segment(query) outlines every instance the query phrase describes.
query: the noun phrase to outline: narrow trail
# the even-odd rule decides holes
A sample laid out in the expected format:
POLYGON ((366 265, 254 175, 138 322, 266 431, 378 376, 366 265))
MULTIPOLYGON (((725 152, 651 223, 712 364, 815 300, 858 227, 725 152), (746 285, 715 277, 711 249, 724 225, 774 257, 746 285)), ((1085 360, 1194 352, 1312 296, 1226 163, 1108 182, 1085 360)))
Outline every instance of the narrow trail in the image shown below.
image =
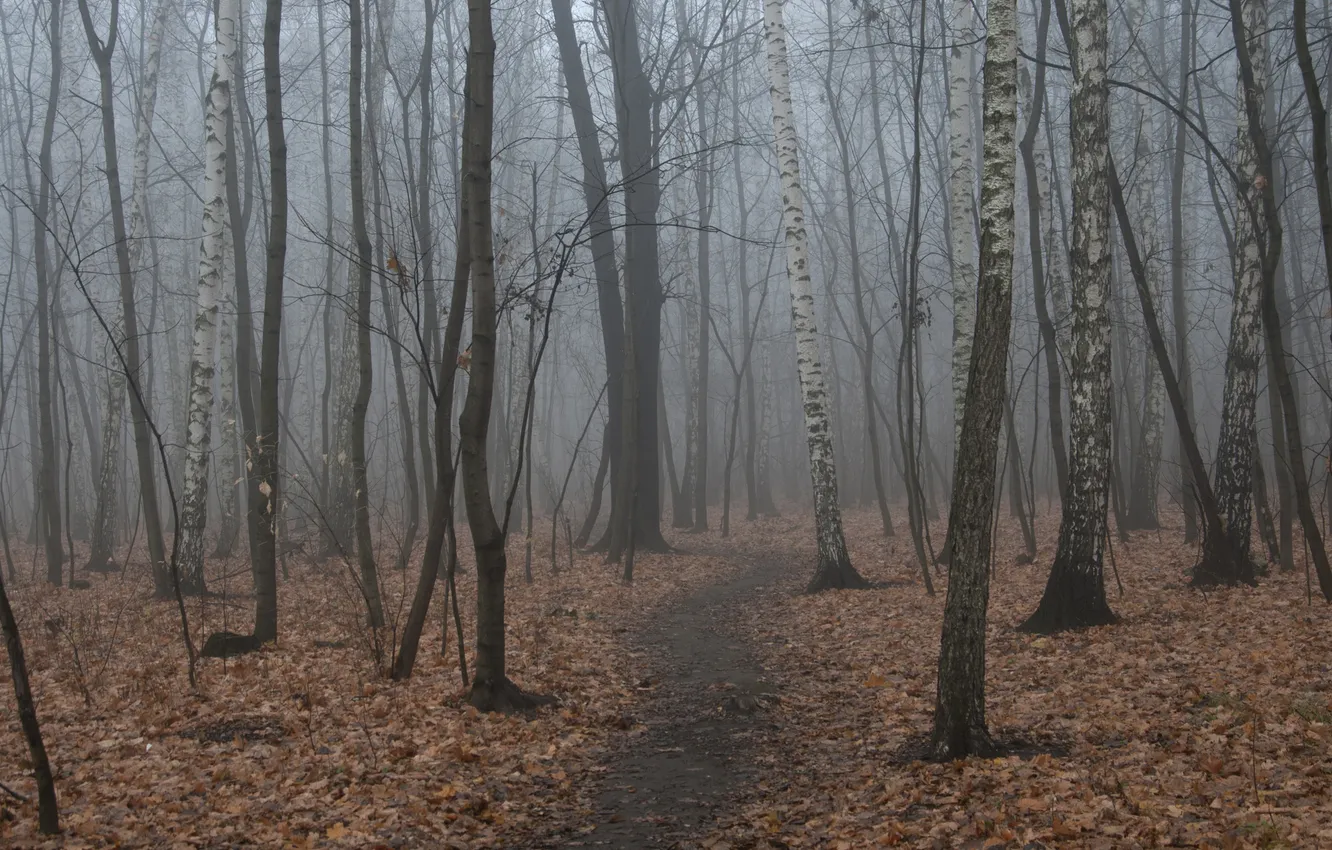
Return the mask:
POLYGON ((592 814, 577 834, 552 837, 537 847, 657 848, 692 848, 720 813, 733 806, 757 785, 757 745, 773 729, 765 709, 776 696, 753 652, 729 627, 733 613, 781 580, 784 565, 772 558, 751 559, 730 549, 725 555, 752 561, 753 567, 737 578, 706 588, 667 610, 630 637, 631 645, 645 654, 650 675, 645 685, 653 689, 640 719, 647 731, 627 738, 612 757, 592 814))

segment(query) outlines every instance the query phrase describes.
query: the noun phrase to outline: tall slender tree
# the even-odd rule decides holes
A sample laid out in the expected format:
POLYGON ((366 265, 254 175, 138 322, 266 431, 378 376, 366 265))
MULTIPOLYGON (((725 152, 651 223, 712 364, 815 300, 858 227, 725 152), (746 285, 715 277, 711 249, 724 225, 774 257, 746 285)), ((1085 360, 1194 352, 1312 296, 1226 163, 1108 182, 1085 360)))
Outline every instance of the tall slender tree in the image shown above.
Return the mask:
POLYGON ((224 277, 224 234, 227 224, 226 182, 227 125, 232 119, 232 82, 237 43, 236 35, 239 0, 219 0, 215 22, 215 62, 205 112, 204 135, 205 158, 202 235, 197 278, 197 309, 193 325, 188 414, 186 432, 186 463, 180 516, 178 562, 183 577, 182 590, 199 594, 205 590, 204 559, 208 493, 208 475, 211 452, 213 389, 217 356, 219 299, 224 277))
POLYGON ((792 113, 790 78, 782 0, 764 0, 764 33, 776 151, 782 194, 782 219, 796 343, 796 363, 802 398, 813 495, 818 554, 818 563, 808 591, 863 588, 869 585, 850 562, 843 530, 828 404, 821 363, 808 256, 808 237, 805 225, 804 199, 800 176, 798 145, 792 113))
POLYGON ((934 755, 943 759, 986 754, 994 749, 986 723, 984 695, 986 630, 999 425, 1004 411, 1011 316, 1014 219, 1017 46, 1016 0, 989 0, 986 16, 987 31, 983 97, 984 112, 980 263, 974 342, 962 418, 962 443, 968 450, 957 461, 950 514, 952 551, 939 664, 933 738, 934 755))
POLYGON ((1111 450, 1110 439, 1110 354, 1109 122, 1107 70, 1108 30, 1106 0, 1073 0, 1066 37, 1074 70, 1070 123, 1072 163, 1073 239, 1071 258, 1073 315, 1070 402, 1070 469, 1054 563, 1039 608, 1020 626, 1025 631, 1044 632, 1112 623, 1116 620, 1105 594, 1103 562, 1107 523, 1111 450))

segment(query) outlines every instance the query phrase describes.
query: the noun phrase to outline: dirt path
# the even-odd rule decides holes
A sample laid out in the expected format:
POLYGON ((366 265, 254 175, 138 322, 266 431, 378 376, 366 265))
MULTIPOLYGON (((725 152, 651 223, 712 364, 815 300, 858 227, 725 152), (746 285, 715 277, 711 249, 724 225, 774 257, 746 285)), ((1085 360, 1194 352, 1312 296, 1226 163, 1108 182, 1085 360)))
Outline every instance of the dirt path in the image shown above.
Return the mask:
POLYGON ((772 729, 765 707, 776 697, 750 649, 727 628, 734 612, 779 580, 779 564, 765 558, 739 578, 706 589, 669 610, 629 639, 646 656, 653 693, 640 719, 647 731, 627 738, 610 762, 594 812, 577 833, 547 840, 537 847, 691 848, 718 815, 756 786, 756 743, 772 729))

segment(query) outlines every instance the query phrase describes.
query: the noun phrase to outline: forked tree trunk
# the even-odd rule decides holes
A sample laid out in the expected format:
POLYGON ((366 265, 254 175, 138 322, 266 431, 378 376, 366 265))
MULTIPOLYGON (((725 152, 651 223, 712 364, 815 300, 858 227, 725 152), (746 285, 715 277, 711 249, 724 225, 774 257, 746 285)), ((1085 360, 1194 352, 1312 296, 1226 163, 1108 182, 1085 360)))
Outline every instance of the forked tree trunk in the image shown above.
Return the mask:
POLYGON ((1071 432, 1070 477, 1064 500, 1056 557, 1039 607, 1019 628, 1040 633, 1115 622, 1104 588, 1103 550, 1107 528, 1107 502, 1110 471, 1110 325, 1108 308, 1110 295, 1109 166, 1107 59, 1107 14, 1105 0, 1073 0, 1070 38, 1066 32, 1074 71, 1071 114, 1073 218, 1072 283, 1073 339, 1071 365, 1071 432))
POLYGON ((948 759, 987 754, 993 749, 985 714, 985 648, 998 440, 1005 405, 1008 352, 1010 338, 1014 236, 1017 17, 1015 0, 991 0, 987 9, 987 47, 984 74, 984 114, 980 270, 974 343, 962 419, 961 440, 968 450, 958 457, 950 511, 952 554, 940 654, 932 746, 936 757, 948 759))
POLYGON ((803 404, 806 436, 813 491, 818 553, 817 568, 808 588, 811 593, 826 589, 868 587, 868 582, 853 568, 846 546, 838 498, 837 479, 827 401, 821 365, 808 256, 808 237, 804 221, 804 201, 800 178, 798 147, 792 115, 790 83, 782 0, 764 0, 764 28, 776 151, 783 197, 783 225, 792 307, 792 319, 796 340, 796 359, 803 404))
POLYGON ((205 592, 204 559, 212 427, 213 386, 217 356, 219 299, 224 277, 224 234, 227 222, 226 180, 227 126, 232 119, 232 82, 237 45, 236 32, 240 4, 238 0, 220 0, 215 25, 215 61, 205 114, 203 220, 197 282, 197 309, 194 317, 186 437, 186 458, 180 519, 178 553, 183 592, 197 594, 205 592))

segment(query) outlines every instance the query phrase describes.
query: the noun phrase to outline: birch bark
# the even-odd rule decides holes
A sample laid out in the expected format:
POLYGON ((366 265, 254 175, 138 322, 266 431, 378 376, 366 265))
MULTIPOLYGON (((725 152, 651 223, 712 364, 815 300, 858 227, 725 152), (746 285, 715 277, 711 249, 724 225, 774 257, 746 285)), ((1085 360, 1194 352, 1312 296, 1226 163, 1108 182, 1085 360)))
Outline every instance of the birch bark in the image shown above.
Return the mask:
POLYGON ((972 102, 973 41, 977 38, 972 0, 952 0, 949 23, 949 221, 952 244, 951 286, 953 302, 953 333, 952 382, 954 406, 955 447, 961 455, 960 434, 973 341, 975 321, 977 276, 975 237, 976 216, 972 102))
MULTIPOLYGON (((1254 181, 1236 189, 1244 195, 1237 207, 1234 229, 1235 256, 1233 264, 1235 279, 1226 363, 1221 425, 1214 475, 1216 492, 1225 524, 1222 530, 1205 529, 1205 534, 1224 533, 1246 569, 1249 561, 1252 520, 1252 455, 1256 448, 1253 436, 1256 411, 1257 382, 1260 357, 1259 341, 1262 268, 1259 248, 1260 220, 1249 209, 1261 209, 1262 193, 1254 181)), ((1264 0, 1245 0, 1242 8, 1258 99, 1262 99, 1267 85, 1266 62, 1267 9, 1264 0)), ((1238 92, 1240 104, 1237 125, 1235 171, 1242 176, 1256 173, 1257 163, 1244 104, 1244 92, 1241 85, 1238 92)), ((1252 579, 1247 575, 1220 578, 1226 582, 1252 579)))
POLYGON ((984 696, 986 632, 998 433, 1004 408, 1011 315, 1014 220, 1017 47, 1016 0, 991 0, 987 9, 987 44, 984 77, 984 112, 980 270, 975 344, 962 417, 961 439, 968 450, 958 458, 951 510, 952 556, 940 655, 933 742, 936 757, 951 758, 988 754, 994 747, 986 726, 984 696))
POLYGON ((1115 622, 1106 598, 1103 576, 1103 547, 1106 534, 1110 467, 1110 331, 1109 170, 1107 54, 1107 0, 1075 0, 1071 5, 1071 55, 1074 79, 1070 118, 1072 163, 1073 241, 1071 254, 1072 328, 1070 399, 1070 468, 1055 559, 1039 608, 1020 628, 1030 632, 1048 632, 1115 622))
POLYGON ((808 256, 808 236, 804 221, 804 200, 800 177, 798 146, 794 124, 782 0, 764 0, 764 28, 775 141, 783 203, 783 227, 792 306, 792 323, 796 339, 797 370, 801 389, 814 504, 819 564, 808 590, 865 588, 868 584, 852 566, 846 547, 837 489, 837 477, 825 386, 822 372, 808 256))
POLYGON ((215 27, 215 62, 205 117, 205 183, 203 195, 203 232, 198 268, 197 305, 194 323, 190 368, 189 403, 185 433, 186 453, 180 521, 179 562, 183 592, 200 593, 204 591, 204 535, 206 526, 209 458, 211 443, 213 391, 218 335, 218 302, 222 287, 224 234, 227 218, 226 187, 226 127, 231 118, 231 87, 236 51, 236 28, 240 0, 220 0, 215 27))

